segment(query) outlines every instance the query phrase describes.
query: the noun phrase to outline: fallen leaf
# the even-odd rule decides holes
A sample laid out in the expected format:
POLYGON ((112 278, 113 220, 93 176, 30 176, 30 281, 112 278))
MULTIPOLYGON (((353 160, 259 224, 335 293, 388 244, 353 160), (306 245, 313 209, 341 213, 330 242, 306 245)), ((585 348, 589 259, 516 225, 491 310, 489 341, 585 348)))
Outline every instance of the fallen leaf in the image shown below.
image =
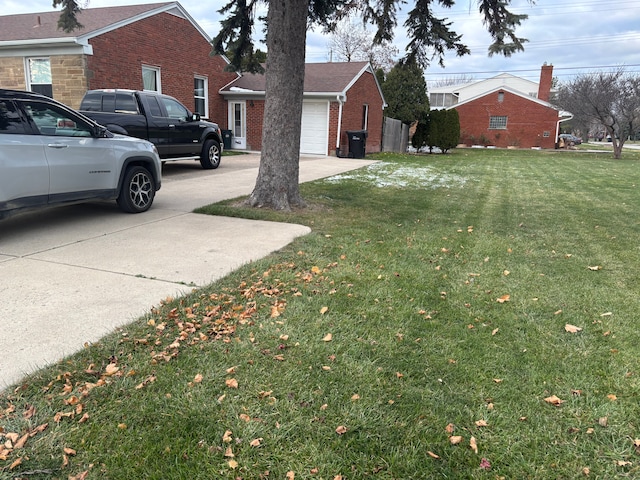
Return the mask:
POLYGON ((504 303, 510 301, 510 296, 509 294, 505 294, 497 299, 497 302, 500 303, 504 303))
POLYGON ((320 310, 320 314, 324 315, 329 309, 327 306, 323 306, 320 310))
POLYGON ((450 423, 445 427, 445 431, 449 434, 453 433, 453 432, 455 428, 454 424, 450 423))
POLYGON ((347 428, 346 427, 341 425, 342 426, 338 426, 335 431, 338 435, 342 435, 346 433, 347 432, 347 428))
POLYGON ((237 389, 238 387, 238 383, 236 379, 230 378, 232 379, 228 379, 225 381, 225 385, 229 388, 237 389))
POLYGON ((554 405, 557 406, 558 406, 565 402, 559 398, 555 395, 553 395, 544 399, 546 402, 554 405))
POLYGON ((63 448, 64 453, 68 455, 75 456, 77 452, 73 449, 68 447, 64 447, 66 448, 63 448))
POLYGON ((470 447, 474 452, 476 455, 478 452, 477 442, 475 438, 475 437, 472 436, 470 440, 470 444, 469 445, 470 447))
POLYGON ((450 436, 449 439, 451 445, 456 445, 462 442, 463 438, 462 436, 450 436))
POLYGON ((224 456, 224 457, 229 458, 234 458, 235 456, 232 450, 232 446, 228 446, 225 451, 224 456))
POLYGON ((105 369, 105 375, 110 376, 114 375, 116 373, 119 371, 119 367, 114 363, 109 363, 105 369))
POLYGON ((588 467, 584 467, 582 470, 583 475, 588 476, 590 473, 590 469, 588 467))
POLYGON ((478 427, 484 427, 488 426, 488 423, 484 420, 478 420, 480 421, 476 421, 475 424, 478 427))
POLYGON ((617 396, 613 394, 608 394, 607 397, 610 401, 615 401, 617 400, 617 396))
POLYGON ((256 447, 260 446, 263 439, 264 438, 256 438, 250 442, 250 446, 255 447, 256 447))
POLYGON ((599 266, 588 266, 588 269, 592 271, 597 271, 602 269, 604 267, 597 265, 599 266))
POLYGON ((20 457, 13 462, 11 464, 9 467, 10 470, 12 470, 18 466, 21 465, 22 461, 22 458, 20 457))
POLYGON ((356 401, 360 399, 360 396, 357 394, 353 394, 351 398, 352 401, 356 401))
POLYGON ((491 469, 491 465, 488 459, 484 458, 482 458, 480 464, 480 468, 484 470, 489 470, 491 469))
POLYGON ((329 333, 325 335, 322 340, 325 342, 331 342, 332 340, 332 335, 333 334, 329 333))
POLYGON ((602 317, 606 316, 610 316, 614 314, 611 312, 606 312, 600 315, 602 317))
POLYGON ((223 435, 222 440, 225 443, 230 443, 232 440, 232 431, 228 430, 227 429, 223 435))
POLYGON ((286 480, 294 480, 295 478, 295 473, 292 471, 288 471, 286 474, 286 480))
POLYGON ((427 454, 432 458, 436 459, 440 459, 440 456, 430 451, 427 451, 427 454))
POLYGON ((500 328, 497 328, 493 330, 491 334, 493 336, 494 336, 498 333, 499 329, 500 328))
POLYGON ((89 473, 89 470, 85 470, 87 471, 84 471, 75 476, 70 476, 69 475, 68 480, 85 480, 87 477, 89 473))
POLYGON ((246 422, 250 422, 251 419, 249 415, 242 413, 244 414, 240 414, 239 417, 242 421, 246 422))
POLYGON ((26 442, 29 437, 29 433, 27 433, 18 439, 18 440, 14 445, 14 449, 19 449, 23 448, 26 443, 26 442))
POLYGON ((624 467, 633 465, 632 464, 632 462, 626 461, 622 461, 620 460, 616 462, 616 465, 619 466, 624 467))
POLYGON ((598 424, 602 427, 607 427, 608 423, 608 417, 600 417, 598 420, 598 424))
POLYGON ((566 332, 571 333, 577 333, 583 330, 582 329, 582 328, 570 324, 566 324, 565 327, 564 326, 566 332))
POLYGON ((236 469, 238 466, 238 462, 232 459, 228 461, 228 466, 232 469, 236 469))
POLYGON ((201 383, 203 379, 203 375, 201 374, 197 374, 194 378, 193 382, 196 383, 201 383))

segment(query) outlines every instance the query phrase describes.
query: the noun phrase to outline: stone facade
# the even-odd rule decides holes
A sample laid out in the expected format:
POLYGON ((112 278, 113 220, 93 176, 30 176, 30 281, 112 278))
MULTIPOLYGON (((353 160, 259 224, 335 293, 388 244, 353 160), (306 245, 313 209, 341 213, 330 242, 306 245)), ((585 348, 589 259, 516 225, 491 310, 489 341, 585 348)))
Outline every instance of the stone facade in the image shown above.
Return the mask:
POLYGON ((26 84, 25 65, 23 57, 0 57, 0 87, 7 89, 26 90, 26 84))

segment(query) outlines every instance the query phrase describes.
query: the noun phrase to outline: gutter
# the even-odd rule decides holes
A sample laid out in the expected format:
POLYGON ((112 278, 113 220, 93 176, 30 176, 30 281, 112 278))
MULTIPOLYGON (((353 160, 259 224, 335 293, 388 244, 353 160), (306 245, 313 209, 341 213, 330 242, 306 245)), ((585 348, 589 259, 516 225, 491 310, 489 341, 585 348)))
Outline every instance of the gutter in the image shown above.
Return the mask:
POLYGON ((336 99, 339 105, 338 120, 337 128, 336 145, 336 156, 340 158, 345 158, 347 155, 341 155, 340 150, 341 126, 342 120, 343 106, 346 101, 346 95, 342 94, 336 95, 336 99))

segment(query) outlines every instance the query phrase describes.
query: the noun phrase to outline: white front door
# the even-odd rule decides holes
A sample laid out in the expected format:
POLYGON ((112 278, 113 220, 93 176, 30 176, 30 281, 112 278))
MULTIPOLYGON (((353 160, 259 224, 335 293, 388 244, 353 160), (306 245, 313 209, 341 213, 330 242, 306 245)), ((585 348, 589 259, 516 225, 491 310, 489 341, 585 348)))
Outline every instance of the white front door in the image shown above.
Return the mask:
POLYGON ((246 149, 246 101, 234 101, 229 103, 229 125, 232 132, 232 149, 246 149))

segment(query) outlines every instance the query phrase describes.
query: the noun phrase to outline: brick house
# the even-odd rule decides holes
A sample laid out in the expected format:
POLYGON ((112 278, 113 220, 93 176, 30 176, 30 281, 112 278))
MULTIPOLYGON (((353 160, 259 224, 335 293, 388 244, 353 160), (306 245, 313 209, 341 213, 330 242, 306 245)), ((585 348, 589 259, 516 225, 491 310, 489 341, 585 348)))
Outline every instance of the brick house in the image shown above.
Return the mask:
POLYGON ((460 119, 461 142, 468 145, 479 144, 501 147, 544 148, 554 148, 559 132, 559 123, 571 119, 571 114, 561 111, 549 102, 551 91, 553 66, 545 64, 541 69, 540 81, 538 84, 507 74, 502 74, 487 80, 456 86, 451 86, 430 91, 434 102, 432 108, 447 104, 445 108, 456 108, 460 119))
MULTIPOLYGON (((175 97, 191 110, 217 122, 222 129, 231 129, 235 134, 234 148, 261 149, 264 85, 244 96, 237 93, 246 83, 265 81, 262 75, 240 75, 225 70, 229 62, 224 56, 211 56, 210 38, 177 1, 150 4, 83 9, 77 17, 84 27, 69 34, 57 29, 60 11, 0 16, 0 88, 31 90, 50 96, 76 109, 88 89, 107 88, 121 88, 155 90, 175 97), (234 81, 235 88, 228 87, 234 81)), ((331 153, 346 140, 345 129, 368 129, 367 151, 380 151, 384 98, 370 66, 363 63, 347 64, 310 64, 306 69, 302 153, 331 153), (323 148, 313 144, 318 142, 322 137, 323 148)))
MULTIPOLYGON (((301 141, 301 153, 321 154, 325 155, 337 152, 341 155, 346 155, 349 150, 347 132, 367 130, 366 152, 381 152, 384 99, 378 82, 371 66, 368 62, 349 62, 347 63, 308 63, 305 67, 305 73, 301 141)), ((230 120, 233 130, 235 148, 259 149, 262 141, 262 122, 265 94, 265 76, 257 74, 245 74, 223 88, 220 93, 228 102, 233 116, 230 120)))
POLYGON ((82 29, 69 33, 56 29, 60 11, 18 15, 0 16, 0 87, 31 90, 48 95, 76 109, 87 89, 104 88, 121 88, 157 90, 176 97, 189 108, 211 119, 227 119, 227 104, 216 92, 221 86, 237 78, 236 74, 224 71, 228 63, 222 56, 210 56, 211 46, 207 35, 177 2, 115 7, 84 9, 78 16, 82 29))

